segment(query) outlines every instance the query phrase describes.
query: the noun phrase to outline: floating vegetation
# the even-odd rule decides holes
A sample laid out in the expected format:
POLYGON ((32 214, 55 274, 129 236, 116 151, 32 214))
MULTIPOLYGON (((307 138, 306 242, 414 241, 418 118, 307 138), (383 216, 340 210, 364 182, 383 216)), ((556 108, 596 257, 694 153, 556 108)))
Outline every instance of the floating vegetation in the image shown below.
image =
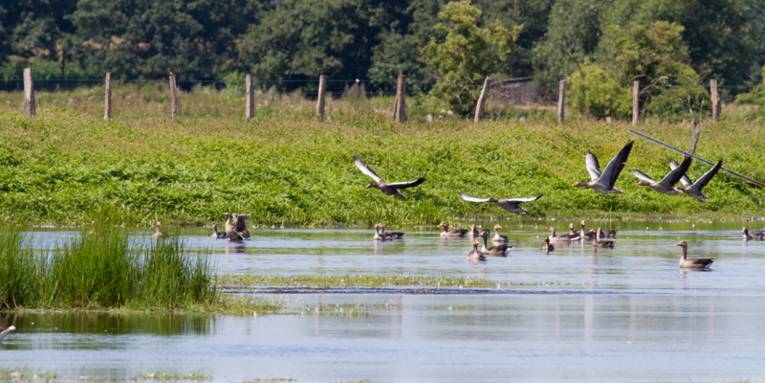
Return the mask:
POLYGON ((18 370, 0 370, 0 382, 51 382, 56 381, 58 377, 57 374, 49 372, 40 372, 22 369, 18 370))
POLYGON ((220 287, 260 287, 264 286, 273 287, 311 287, 318 288, 341 287, 430 287, 457 288, 461 287, 468 288, 488 288, 495 287, 496 283, 488 280, 480 279, 415 275, 352 275, 336 276, 314 275, 278 276, 266 275, 224 275, 218 277, 217 281, 220 287))
POLYGON ((255 378, 244 381, 241 383, 278 383, 295 382, 298 380, 291 378, 274 377, 272 378, 255 378))
POLYGON ((158 372, 149 372, 136 377, 132 380, 139 381, 160 381, 164 382, 189 381, 206 381, 211 380, 211 377, 200 372, 183 373, 160 371, 158 372))

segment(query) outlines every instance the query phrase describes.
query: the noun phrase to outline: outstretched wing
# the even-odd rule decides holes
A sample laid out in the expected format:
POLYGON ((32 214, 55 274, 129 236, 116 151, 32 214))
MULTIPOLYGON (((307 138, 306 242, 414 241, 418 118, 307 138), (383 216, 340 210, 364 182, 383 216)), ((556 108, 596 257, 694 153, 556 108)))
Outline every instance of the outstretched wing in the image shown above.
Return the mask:
MULTIPOLYGON (((691 186, 693 182, 691 180, 687 175, 688 174, 684 174, 680 179, 680 182, 686 187, 691 186)), ((670 159, 669 162, 669 166, 671 170, 672 170, 676 169, 679 165, 674 159, 670 159)))
POLYGON ((387 187, 388 186, 398 189, 402 189, 414 187, 419 185, 425 182, 426 178, 424 177, 420 177, 415 180, 411 181, 403 182, 391 183, 387 183, 387 187))
POLYGON ((378 175, 361 160, 358 156, 354 156, 354 164, 361 172, 370 177, 376 182, 381 183, 379 182, 384 182, 378 175))
POLYGON ((639 170, 635 169, 632 169, 632 174, 640 180, 651 184, 655 183, 656 181, 649 176, 639 170))
POLYGON ((464 194, 465 193, 460 193, 460 196, 464 201, 477 203, 496 202, 497 202, 497 199, 493 198, 480 198, 464 194))
POLYGON ((600 166, 597 158, 592 152, 588 151, 585 158, 586 166, 587 170, 590 175, 592 181, 597 180, 601 175, 600 166))
POLYGON ((511 203, 515 203, 518 204, 522 203, 535 201, 543 196, 541 194, 534 197, 518 198, 508 199, 507 201, 511 203))
POLYGON ((667 187, 671 187, 675 185, 687 171, 691 165, 692 159, 690 156, 686 156, 681 164, 677 167, 669 172, 665 176, 659 183, 667 187))
POLYGON ((699 193, 710 181, 719 171, 722 165, 722 160, 718 160, 713 167, 703 174, 692 186, 692 188, 696 189, 699 193))
POLYGON ((613 187, 625 165, 633 145, 633 141, 629 141, 606 166, 600 178, 600 183, 608 187, 613 187))

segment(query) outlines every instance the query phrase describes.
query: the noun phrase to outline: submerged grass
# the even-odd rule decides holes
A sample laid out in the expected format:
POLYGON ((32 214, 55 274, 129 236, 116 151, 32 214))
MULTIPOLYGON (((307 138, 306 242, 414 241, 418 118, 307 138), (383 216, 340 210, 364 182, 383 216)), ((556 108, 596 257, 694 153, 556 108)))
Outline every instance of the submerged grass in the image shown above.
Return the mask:
POLYGON ((222 287, 254 287, 258 286, 279 287, 313 287, 318 288, 341 287, 387 287, 391 286, 402 287, 451 287, 482 288, 495 287, 496 283, 482 279, 461 278, 417 275, 353 275, 335 276, 313 275, 277 276, 259 275, 222 275, 217 278, 217 282, 222 287))

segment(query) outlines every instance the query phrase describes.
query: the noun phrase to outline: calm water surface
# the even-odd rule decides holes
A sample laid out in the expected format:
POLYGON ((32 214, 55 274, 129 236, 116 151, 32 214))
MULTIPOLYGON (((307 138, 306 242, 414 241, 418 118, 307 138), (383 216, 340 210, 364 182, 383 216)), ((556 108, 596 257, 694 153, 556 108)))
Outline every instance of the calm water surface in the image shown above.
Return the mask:
MULTIPOLYGON (((253 240, 241 245, 212 240, 201 231, 182 232, 184 243, 193 251, 207 254, 221 273, 276 275, 414 274, 488 279, 513 286, 480 294, 295 294, 261 295, 285 303, 287 314, 256 317, 60 315, 23 315, 0 318, 0 324, 15 323, 19 330, 0 347, 0 369, 27 368, 36 371, 54 372, 64 379, 93 378, 123 380, 155 371, 186 373, 199 371, 221 382, 280 377, 312 382, 368 380, 374 382, 445 382, 488 381, 557 382, 567 381, 702 382, 765 381, 765 242, 742 244, 737 227, 698 227, 683 225, 633 224, 620 231, 616 249, 593 252, 589 246, 560 246, 547 257, 536 249, 544 233, 544 227, 516 226, 509 234, 516 247, 508 258, 490 258, 485 264, 469 264, 464 257, 471 247, 468 240, 441 240, 431 232, 409 232, 404 241, 374 245, 369 230, 254 230, 253 240), (678 248, 673 245, 680 239, 688 240, 691 255, 717 257, 711 272, 680 272, 677 266, 678 248)), ((71 239, 76 232, 29 232, 29 244, 45 249, 71 239)), ((146 233, 133 237, 136 242, 151 240, 146 233)))

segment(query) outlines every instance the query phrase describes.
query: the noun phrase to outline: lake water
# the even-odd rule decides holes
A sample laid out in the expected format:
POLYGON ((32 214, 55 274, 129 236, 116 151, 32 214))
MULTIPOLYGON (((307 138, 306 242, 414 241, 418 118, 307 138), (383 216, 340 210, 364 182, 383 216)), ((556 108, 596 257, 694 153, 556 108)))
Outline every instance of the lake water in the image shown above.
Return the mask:
MULTIPOLYGON (((515 246, 508 258, 490 258, 486 263, 470 264, 464 259, 470 248, 470 240, 442 240, 433 232, 409 232, 403 241, 375 245, 368 230, 319 230, 297 229, 253 230, 253 240, 241 245, 213 240, 200 231, 182 231, 183 242, 192 251, 208 254, 221 273, 276 275, 423 275, 489 279, 500 284, 499 288, 439 290, 439 294, 417 289, 347 290, 317 294, 292 291, 281 294, 244 293, 285 303, 285 314, 254 317, 36 314, 0 317, 0 324, 16 323, 18 330, 0 346, 0 369, 51 372, 68 381, 85 377, 119 381, 157 371, 185 374, 199 371, 220 382, 283 378, 309 382, 367 381, 376 382, 468 382, 479 381, 560 382, 577 381, 600 382, 732 382, 738 380, 765 381, 765 242, 741 242, 738 225, 716 226, 679 222, 674 224, 638 223, 622 225, 616 247, 593 252, 589 245, 559 245, 549 256, 536 249, 545 234, 544 225, 513 226, 507 231, 515 246), (678 269, 679 248, 673 245, 681 239, 689 241, 689 255, 717 257, 711 272, 683 272, 678 269)), ((29 232, 28 242, 44 249, 70 239, 76 232, 29 232)), ((134 236, 136 242, 150 240, 147 234, 134 236)))

